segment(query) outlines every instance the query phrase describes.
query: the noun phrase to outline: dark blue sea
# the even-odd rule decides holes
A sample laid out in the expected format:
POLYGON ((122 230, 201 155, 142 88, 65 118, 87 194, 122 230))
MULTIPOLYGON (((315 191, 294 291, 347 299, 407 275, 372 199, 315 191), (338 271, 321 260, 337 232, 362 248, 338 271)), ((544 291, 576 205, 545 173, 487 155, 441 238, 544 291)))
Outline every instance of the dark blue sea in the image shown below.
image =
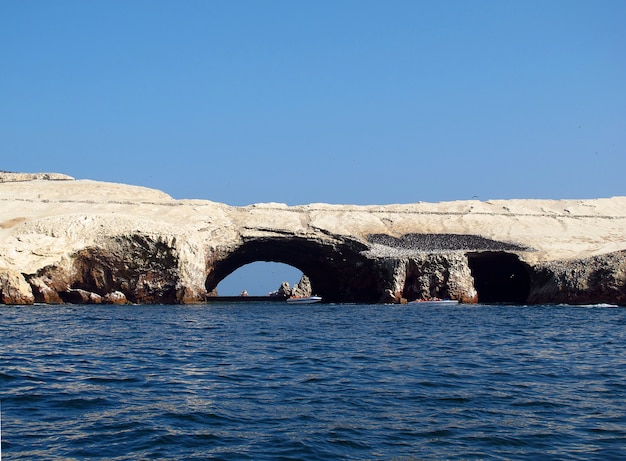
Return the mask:
POLYGON ((621 460, 626 459, 626 309, 605 307, 529 306, 318 305, 292 306, 275 302, 186 306, 40 306, 0 308, 0 380, 2 451, 3 460, 143 460, 341 460, 621 460))

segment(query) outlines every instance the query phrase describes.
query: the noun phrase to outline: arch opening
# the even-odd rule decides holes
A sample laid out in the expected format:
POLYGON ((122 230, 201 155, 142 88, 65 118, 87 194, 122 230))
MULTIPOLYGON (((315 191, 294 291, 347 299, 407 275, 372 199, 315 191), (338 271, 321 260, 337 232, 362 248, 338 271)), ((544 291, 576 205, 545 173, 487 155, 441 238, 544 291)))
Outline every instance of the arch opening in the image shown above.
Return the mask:
POLYGON ((255 238, 245 242, 235 250, 225 255, 220 255, 212 262, 210 271, 206 279, 205 286, 208 292, 213 291, 222 280, 242 266, 259 261, 282 263, 296 268, 309 278, 313 293, 322 297, 325 302, 377 302, 382 291, 382 279, 370 262, 360 253, 367 248, 358 241, 346 241, 329 243, 289 236, 255 238))
POLYGON ((515 254, 495 252, 468 253, 468 264, 474 278, 475 289, 478 293, 478 303, 517 303, 522 304, 527 303, 530 291, 530 278, 528 269, 515 254))
POLYGON ((292 266, 282 263, 257 261, 242 266, 221 280, 217 286, 217 293, 221 296, 237 296, 245 294, 252 296, 266 296, 270 293, 279 289, 281 283, 287 282, 291 288, 296 285, 300 280, 303 274, 300 270, 292 266))

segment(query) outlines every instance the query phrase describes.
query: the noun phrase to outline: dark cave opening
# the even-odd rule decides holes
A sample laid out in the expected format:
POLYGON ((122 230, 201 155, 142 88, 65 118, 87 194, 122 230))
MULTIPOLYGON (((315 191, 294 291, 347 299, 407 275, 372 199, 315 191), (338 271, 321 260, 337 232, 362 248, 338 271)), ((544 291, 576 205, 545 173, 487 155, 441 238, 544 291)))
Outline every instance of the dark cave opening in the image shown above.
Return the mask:
POLYGON ((527 302, 530 291, 530 278, 528 270, 516 255, 502 252, 482 252, 468 254, 468 263, 475 281, 475 287, 478 293, 478 303, 516 303, 523 304, 527 302))

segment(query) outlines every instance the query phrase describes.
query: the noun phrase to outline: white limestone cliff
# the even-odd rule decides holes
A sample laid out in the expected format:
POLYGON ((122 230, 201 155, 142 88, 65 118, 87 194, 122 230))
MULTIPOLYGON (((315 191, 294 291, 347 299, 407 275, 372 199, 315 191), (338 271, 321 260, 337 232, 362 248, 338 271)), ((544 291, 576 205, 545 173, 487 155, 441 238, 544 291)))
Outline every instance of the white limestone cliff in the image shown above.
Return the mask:
MULTIPOLYGON (((314 204, 290 207, 282 204, 257 204, 245 207, 233 207, 205 200, 176 200, 161 191, 136 186, 74 179, 64 175, 0 173, 0 290, 4 304, 27 304, 31 302, 64 302, 82 291, 102 297, 120 291, 132 302, 198 302, 204 300, 223 277, 247 261, 268 260, 290 263, 308 271, 314 290, 322 287, 332 295, 333 291, 316 265, 332 269, 345 287, 335 293, 338 300, 359 299, 359 278, 370 280, 381 300, 387 290, 393 298, 403 297, 409 278, 414 293, 425 290, 424 281, 416 282, 427 270, 424 255, 443 255, 459 288, 452 294, 448 278, 444 276, 447 294, 472 299, 472 280, 464 255, 479 253, 508 253, 518 259, 529 270, 531 282, 543 294, 556 289, 545 270, 557 277, 565 261, 607 261, 610 254, 616 280, 614 290, 614 300, 622 304, 623 254, 626 250, 626 197, 579 200, 518 200, 464 201, 377 206, 314 204), (428 236, 428 240, 405 237, 413 235, 428 236), (541 272, 544 278, 539 283, 534 277, 541 272)), ((537 301, 550 300, 548 294, 537 301)))

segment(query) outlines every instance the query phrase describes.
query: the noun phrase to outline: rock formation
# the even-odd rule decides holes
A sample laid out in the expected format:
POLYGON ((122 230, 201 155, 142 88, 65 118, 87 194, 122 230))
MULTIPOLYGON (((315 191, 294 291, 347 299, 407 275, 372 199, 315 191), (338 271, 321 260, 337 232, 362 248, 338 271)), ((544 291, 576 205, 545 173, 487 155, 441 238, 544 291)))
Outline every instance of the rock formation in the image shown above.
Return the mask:
POLYGON ((136 186, 80 180, 57 174, 0 173, 0 301, 5 304, 60 303, 197 303, 211 296, 219 282, 239 267, 255 261, 273 261, 292 265, 308 276, 311 291, 332 302, 396 302, 429 297, 452 298, 467 302, 564 303, 608 303, 626 305, 626 197, 585 200, 521 200, 465 201, 378 206, 360 206, 317 204, 290 207, 276 202, 238 207, 202 200, 175 200, 163 192, 136 186))
POLYGON ((283 281, 277 290, 270 293, 269 292, 269 297, 284 300, 290 297, 291 296, 292 290, 290 287, 288 282, 283 281))
POLYGON ((313 295, 311 284, 309 278, 304 274, 301 278, 299 282, 292 289, 290 295, 296 297, 307 297, 313 295))

